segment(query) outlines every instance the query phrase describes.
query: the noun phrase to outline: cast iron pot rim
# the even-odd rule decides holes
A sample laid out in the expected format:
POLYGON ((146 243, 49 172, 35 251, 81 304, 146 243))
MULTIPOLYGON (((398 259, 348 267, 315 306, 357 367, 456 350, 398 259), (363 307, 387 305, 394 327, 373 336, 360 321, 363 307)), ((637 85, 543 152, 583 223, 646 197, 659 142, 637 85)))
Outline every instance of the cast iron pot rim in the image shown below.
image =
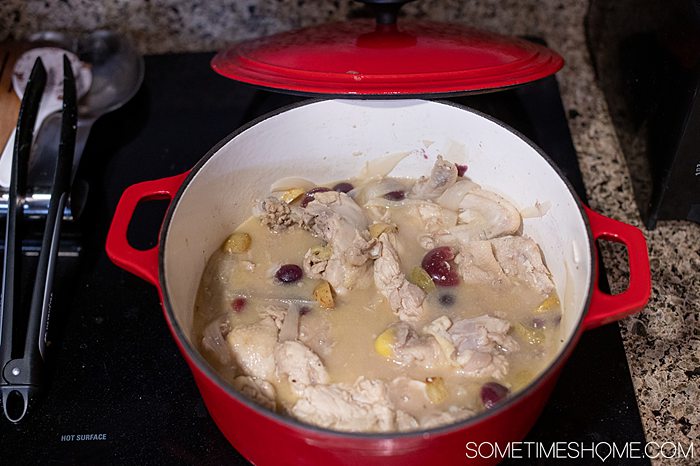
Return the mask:
POLYGON ((294 418, 277 413, 261 406, 244 396, 223 379, 219 375, 193 346, 176 320, 170 300, 164 269, 164 253, 170 224, 179 201, 189 184, 203 167, 221 148, 238 135, 267 119, 297 108, 329 100, 320 98, 302 101, 274 110, 243 125, 225 137, 214 146, 196 163, 178 189, 167 210, 160 232, 158 259, 159 281, 166 319, 190 360, 204 375, 238 402, 259 414, 273 421, 287 425, 297 430, 306 431, 318 435, 371 440, 381 440, 405 438, 426 438, 464 429, 480 423, 485 419, 505 411, 540 388, 543 382, 554 375, 555 370, 566 361, 575 347, 582 332, 582 323, 589 310, 592 295, 595 284, 595 249, 589 221, 580 199, 569 181, 555 163, 533 142, 515 129, 489 115, 463 105, 452 102, 439 100, 429 101, 457 108, 477 115, 503 128, 522 140, 544 158, 559 176, 576 202, 580 216, 585 223, 591 261, 589 287, 583 311, 575 327, 575 331, 565 344, 564 349, 538 376, 525 387, 501 403, 476 415, 454 423, 433 428, 404 432, 378 433, 346 432, 329 429, 302 422, 294 418))

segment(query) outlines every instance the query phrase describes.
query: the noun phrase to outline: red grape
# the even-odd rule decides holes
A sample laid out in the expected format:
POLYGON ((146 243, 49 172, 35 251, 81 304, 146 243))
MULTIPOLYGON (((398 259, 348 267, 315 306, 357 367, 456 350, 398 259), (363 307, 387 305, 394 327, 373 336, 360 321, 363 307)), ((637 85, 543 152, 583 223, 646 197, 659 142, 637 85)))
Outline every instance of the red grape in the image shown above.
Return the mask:
POLYGON ((231 305, 232 309, 236 312, 241 312, 245 306, 247 301, 244 297, 239 296, 232 301, 231 305))
POLYGON ((302 208, 307 206, 310 202, 314 200, 315 193, 321 192, 325 192, 330 191, 330 188, 324 187, 316 187, 306 192, 303 196, 300 202, 300 205, 302 208))
POLYGON ((428 252, 424 257, 421 264, 423 269, 431 276, 435 284, 441 286, 455 286, 459 284, 459 277, 453 260, 455 256, 453 250, 448 246, 442 246, 434 249, 428 252))
POLYGON ((498 383, 494 382, 488 382, 481 387, 480 394, 482 402, 485 408, 489 409, 502 400, 509 394, 509 389, 502 385, 498 383))
POLYGON ((334 191, 340 192, 347 193, 353 189, 355 189, 353 185, 347 182, 343 182, 336 184, 333 188, 334 191))
POLYGON ((302 278, 303 273, 302 269, 298 265, 292 264, 285 264, 280 267, 274 276, 281 282, 286 283, 293 283, 297 281, 302 278))
POLYGON ((393 191, 386 193, 383 197, 388 200, 395 201, 400 201, 404 199, 405 197, 405 193, 406 192, 398 190, 400 191, 393 191))

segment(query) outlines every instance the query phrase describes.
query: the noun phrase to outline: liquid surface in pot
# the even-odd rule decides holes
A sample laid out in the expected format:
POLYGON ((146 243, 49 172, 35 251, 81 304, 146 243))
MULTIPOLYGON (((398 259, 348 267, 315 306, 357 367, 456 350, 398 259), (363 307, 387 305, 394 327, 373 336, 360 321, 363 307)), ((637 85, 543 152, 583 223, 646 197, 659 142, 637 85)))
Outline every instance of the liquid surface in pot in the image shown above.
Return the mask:
POLYGON ((302 421, 336 430, 374 432, 415 430, 449 424, 488 409, 528 384, 550 362, 560 345, 560 303, 537 243, 522 234, 522 215, 509 201, 464 177, 462 168, 439 157, 431 173, 417 180, 385 177, 352 180, 320 188, 299 179, 281 180, 273 194, 255 207, 255 214, 239 227, 210 259, 202 278, 195 308, 194 335, 204 356, 229 383, 259 404, 302 421))

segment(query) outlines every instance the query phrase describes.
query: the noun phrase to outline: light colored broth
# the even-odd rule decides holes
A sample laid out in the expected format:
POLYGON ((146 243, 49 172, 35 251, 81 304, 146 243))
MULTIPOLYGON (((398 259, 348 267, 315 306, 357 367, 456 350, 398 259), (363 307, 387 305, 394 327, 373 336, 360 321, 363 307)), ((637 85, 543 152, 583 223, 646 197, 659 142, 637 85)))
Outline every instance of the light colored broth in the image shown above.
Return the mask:
MULTIPOLYGON (((399 321, 385 299, 372 284, 368 289, 356 289, 345 296, 337 296, 335 309, 323 309, 312 300, 313 289, 320 281, 304 276, 298 283, 280 284, 273 276, 281 264, 302 264, 306 251, 324 242, 299 227, 275 233, 262 225, 258 217, 252 216, 235 230, 248 233, 253 240, 248 252, 232 255, 219 250, 210 258, 202 279, 195 307, 194 322, 194 340, 201 343, 204 328, 217 317, 227 314, 231 328, 260 320, 260 313, 270 300, 296 298, 309 301, 309 312, 301 316, 299 339, 319 356, 328 372, 330 383, 352 383, 360 376, 389 383, 400 376, 423 381, 431 377, 442 377, 448 392, 447 398, 439 403, 431 403, 407 393, 395 400, 398 406, 410 413, 440 413, 448 406, 463 407, 476 412, 483 410, 479 388, 491 378, 458 375, 451 366, 427 368, 416 365, 400 365, 375 352, 375 340, 391 323, 399 321), (247 296, 245 308, 239 312, 232 311, 231 302, 239 296, 247 296)), ((530 323, 537 316, 534 312, 543 300, 541 295, 528 287, 516 285, 506 289, 462 284, 454 287, 439 287, 428 295, 424 302, 426 315, 413 325, 418 329, 444 314, 454 321, 488 314, 507 320, 514 325, 530 323), (445 294, 453 295, 454 303, 449 306, 440 305, 440 297, 445 294)), ((509 371, 499 383, 516 391, 527 385, 550 362, 560 345, 559 324, 550 324, 536 330, 541 339, 535 344, 510 330, 520 346, 519 350, 508 354, 509 371)), ((404 206, 390 207, 389 217, 397 226, 402 271, 407 275, 419 264, 426 252, 419 244, 415 232, 424 229, 419 220, 406 214, 404 206)), ((285 379, 276 376, 270 381, 277 391, 277 410, 286 413, 298 398, 285 379)), ((201 347, 203 356, 230 382, 238 373, 234 367, 222 365, 213 354, 201 347)), ((547 312, 552 315, 561 312, 556 306, 547 312)), ((351 180, 356 186, 363 181, 351 180)))

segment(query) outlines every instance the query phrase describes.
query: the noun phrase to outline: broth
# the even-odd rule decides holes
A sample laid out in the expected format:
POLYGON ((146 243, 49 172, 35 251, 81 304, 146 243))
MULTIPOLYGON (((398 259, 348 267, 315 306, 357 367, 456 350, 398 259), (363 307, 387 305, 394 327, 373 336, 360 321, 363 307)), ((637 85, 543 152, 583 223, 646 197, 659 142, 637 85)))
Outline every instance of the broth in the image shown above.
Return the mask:
POLYGON ((547 366, 559 347, 560 305, 548 272, 537 264, 540 249, 518 232, 506 220, 504 234, 488 237, 499 215, 463 199, 453 215, 446 206, 463 191, 497 211, 511 212, 507 201, 460 176, 447 187, 425 195, 425 185, 435 180, 439 164, 454 172, 454 165, 439 159, 430 177, 421 181, 391 178, 347 180, 354 188, 347 194, 330 191, 292 197, 301 190, 276 193, 266 212, 258 212, 234 230, 253 239, 245 250, 233 252, 225 245, 211 257, 203 274, 195 306, 193 333, 203 355, 223 377, 246 395, 269 408, 320 426, 339 430, 368 431, 412 430, 442 425, 464 419, 491 406, 528 383, 547 366), (448 248, 453 259, 438 261, 459 275, 457 285, 435 287, 436 278, 426 284, 426 255, 431 250, 448 248), (360 258, 347 254, 339 277, 330 268, 344 230, 360 209, 365 220, 346 244, 359 251, 360 258), (288 284, 281 280, 278 272, 283 264, 305 265, 303 277, 288 284), (296 221, 269 220, 270 205, 298 213, 296 221), (332 282, 332 308, 314 293, 320 284, 332 282), (313 250, 326 257, 323 273, 312 272, 313 250), (469 228, 479 222, 484 223, 465 237, 459 225, 469 228), (393 272, 387 279, 380 271, 385 265, 393 272), (421 301, 417 307, 409 305, 414 294, 421 301), (392 263, 392 246, 399 260, 392 263), (521 244, 530 250, 512 249, 521 244), (298 356, 301 363, 290 368, 298 356), (321 212, 314 218, 308 211, 321 212))

